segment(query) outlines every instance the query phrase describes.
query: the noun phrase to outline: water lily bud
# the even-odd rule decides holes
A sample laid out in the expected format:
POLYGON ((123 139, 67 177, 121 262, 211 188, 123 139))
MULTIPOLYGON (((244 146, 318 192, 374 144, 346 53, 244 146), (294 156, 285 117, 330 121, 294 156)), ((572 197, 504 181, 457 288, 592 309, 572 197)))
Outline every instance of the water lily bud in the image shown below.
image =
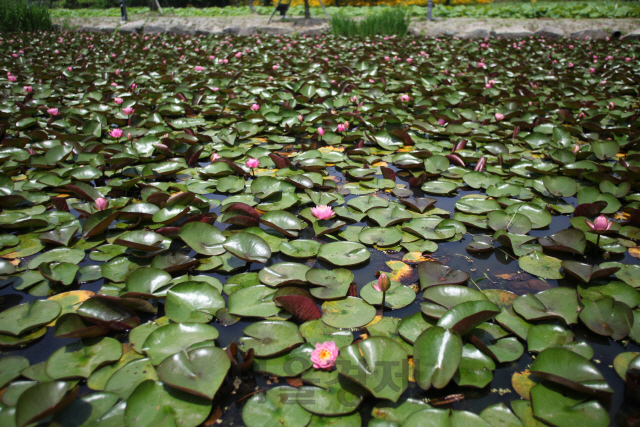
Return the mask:
POLYGON ((390 279, 389 278, 386 274, 382 273, 378 278, 378 287, 380 291, 385 292, 389 290, 391 283, 390 279))

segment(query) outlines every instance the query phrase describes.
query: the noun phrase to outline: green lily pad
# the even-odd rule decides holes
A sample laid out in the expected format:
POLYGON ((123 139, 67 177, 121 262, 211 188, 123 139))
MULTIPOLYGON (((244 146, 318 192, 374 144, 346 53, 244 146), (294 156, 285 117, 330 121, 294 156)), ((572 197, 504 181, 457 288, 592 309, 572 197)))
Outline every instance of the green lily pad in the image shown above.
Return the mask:
POLYGON ((422 262, 418 265, 418 269, 421 287, 423 290, 433 286, 452 285, 458 285, 463 283, 468 280, 470 276, 469 273, 453 269, 452 268, 437 262, 422 262))
POLYGON ((88 338, 61 348, 52 354, 47 361, 46 370, 47 375, 53 379, 88 378, 95 369, 106 363, 112 363, 120 359, 122 355, 122 346, 117 340, 107 337, 99 338, 88 338))
POLYGON ((265 357, 274 356, 304 343, 304 340, 296 325, 290 322, 284 321, 260 321, 252 324, 246 327, 243 332, 249 337, 243 337, 238 340, 238 347, 245 352, 252 348, 256 357, 265 357))
MULTIPOLYGON (((392 309, 397 309, 408 306, 410 304, 415 300, 416 294, 412 289, 399 283, 400 282, 391 281, 390 288, 387 290, 385 300, 385 307, 388 307, 392 309)), ((373 306, 382 304, 382 292, 375 290, 372 286, 377 285, 377 281, 371 281, 360 290, 360 297, 373 306)))
POLYGON ((461 361, 463 344, 459 334, 453 331, 434 326, 425 330, 415 341, 413 355, 416 368, 415 375, 416 381, 421 388, 427 390, 432 386, 439 389, 445 387, 453 377, 457 371, 461 361))
POLYGON ((456 332, 463 335, 469 332, 480 324, 496 316, 501 311, 496 305, 488 301, 468 301, 456 305, 453 307, 439 319, 437 326, 456 332))
POLYGON ((9 308, 0 313, 0 333, 7 334, 14 336, 19 336, 40 326, 48 324, 59 316, 61 312, 61 308, 60 304, 54 301, 44 300, 36 300, 32 303, 26 303, 9 308))
POLYGON ((225 252, 225 248, 222 245, 226 240, 223 234, 216 228, 209 224, 200 222, 191 222, 184 225, 180 230, 178 234, 183 241, 196 252, 203 255, 220 255, 225 252))
POLYGON ((0 388, 4 388, 9 382, 17 378, 21 375, 21 371, 26 368, 30 365, 28 360, 24 357, 20 356, 4 356, 0 361, 0 388))
POLYGON ((188 322, 209 323, 214 316, 218 309, 225 307, 225 302, 219 291, 215 288, 206 283, 193 281, 186 281, 178 284, 172 287, 167 293, 165 305, 165 312, 168 318, 176 322, 188 322))
POLYGON ((142 349, 156 367, 166 358, 180 351, 188 350, 192 345, 207 341, 213 341, 220 335, 215 327, 206 324, 194 323, 175 323, 162 326, 149 334, 145 341, 142 349))
POLYGON ((303 382, 314 385, 312 386, 303 386, 298 389, 297 398, 298 403, 309 412, 325 416, 332 416, 349 414, 355 411, 363 401, 363 395, 367 392, 358 385, 345 376, 339 374, 338 370, 327 371, 311 369, 306 372, 302 375, 303 382))
POLYGON ((605 427, 609 425, 609 416, 606 410, 595 400, 587 400, 589 396, 579 392, 572 391, 568 391, 563 386, 543 383, 535 386, 531 389, 531 398, 533 410, 535 417, 559 427, 567 427, 579 424, 592 427, 605 427))
POLYGON ((38 383, 21 394, 16 406, 15 417, 16 425, 22 427, 43 419, 63 408, 74 399, 78 391, 78 387, 73 387, 70 382, 60 381, 46 381, 48 382, 38 383))
POLYGON ((211 403, 209 399, 197 396, 178 390, 169 387, 160 382, 148 380, 138 385, 127 401, 125 412, 126 425, 133 427, 170 426, 178 423, 186 427, 195 427, 199 425, 205 420, 211 409, 211 403))
POLYGON ((539 251, 535 251, 527 255, 520 257, 518 262, 520 267, 525 271, 533 275, 546 279, 560 279, 564 277, 560 270, 561 270, 561 260, 553 257, 550 257, 539 251))
POLYGON ((242 416, 244 423, 249 427, 265 426, 272 427, 281 426, 304 427, 310 422, 312 414, 304 409, 296 400, 297 391, 294 387, 280 386, 269 390, 265 393, 261 392, 251 397, 243 409, 242 416))
POLYGON ((354 328, 363 326, 369 323, 375 317, 376 309, 360 298, 352 297, 349 296, 342 299, 331 301, 325 301, 322 305, 322 321, 328 325, 338 328, 354 328))
POLYGON ((540 238, 538 239, 540 244, 546 249, 574 253, 583 254, 586 246, 586 238, 583 231, 576 229, 566 229, 546 237, 540 238))
POLYGON ((367 261, 372 254, 367 250, 365 246, 359 243, 347 242, 334 242, 322 245, 318 251, 318 258, 340 267, 351 266, 367 261))
POLYGON ((366 340, 342 349, 336 362, 341 368, 340 373, 358 383, 378 398, 388 399, 395 402, 408 386, 408 371, 407 367, 408 361, 408 356, 405 350, 396 342, 390 338, 374 336, 366 340), (387 382, 382 387, 383 381, 391 380, 391 385, 387 382))
POLYGON ((634 322, 634 317, 628 305, 622 302, 617 301, 609 297, 605 297, 595 300, 581 300, 584 307, 580 312, 580 320, 592 331, 600 335, 606 336, 610 336, 615 340, 622 339, 628 335, 634 322))
POLYGON ((604 377, 593 364, 583 357, 571 351, 561 348, 549 348, 539 353, 532 365, 530 369, 531 373, 547 380, 555 382, 573 389, 577 391, 594 395, 601 395, 612 394, 613 391, 607 383, 604 377))
POLYGON ((229 237, 223 245, 225 249, 237 257, 245 261, 251 262, 266 263, 271 256, 271 249, 268 244, 261 238, 251 233, 241 232, 229 237))
POLYGON ((501 210, 493 210, 487 213, 487 224, 494 230, 502 229, 514 234, 526 234, 531 230, 532 226, 531 222, 528 217, 521 214, 515 213, 510 215, 501 210))
POLYGON ((310 268, 306 265, 293 262, 281 262, 261 269, 258 276, 260 281, 267 286, 276 287, 306 284, 306 275, 310 268))
POLYGON ((308 283, 318 286, 309 290, 314 297, 327 300, 345 297, 354 278, 354 274, 347 269, 339 268, 340 269, 329 270, 311 269, 306 272, 305 278, 308 283))
POLYGON ((360 233, 358 238, 362 244, 375 245, 382 247, 387 247, 397 245, 402 239, 402 233, 398 227, 365 227, 360 233))
POLYGON ((569 324, 577 324, 578 310, 577 292, 573 289, 565 288, 554 288, 534 294, 527 294, 519 297, 514 300, 513 305, 514 310, 527 320, 559 319, 564 321, 569 324))
POLYGON ((291 257, 296 258, 302 258, 306 259, 315 257, 316 256, 321 245, 321 243, 314 240, 308 240, 300 239, 289 242, 282 242, 279 247, 280 251, 284 254, 291 257))
POLYGON ((234 292, 229 296, 228 305, 230 313, 237 316, 256 317, 269 317, 277 314, 280 310, 275 304, 272 299, 275 292, 273 288, 267 286, 259 285, 241 289, 234 292))
POLYGON ((231 365, 229 358, 225 351, 215 347, 203 347, 193 349, 186 352, 180 352, 163 360, 157 367, 157 374, 163 382, 177 389, 205 398, 212 399, 222 384, 231 365))
POLYGON ((454 382, 460 386, 467 386, 479 388, 483 388, 490 383, 493 378, 492 372, 495 368, 495 364, 492 359, 470 344, 465 344, 462 351, 462 357, 457 371, 453 378, 454 382))
POLYGON ((467 411, 452 411, 440 409, 425 409, 412 414, 403 424, 403 426, 412 427, 422 426, 427 427, 432 427, 448 425, 453 426, 467 426, 488 427, 492 426, 479 416, 467 411))

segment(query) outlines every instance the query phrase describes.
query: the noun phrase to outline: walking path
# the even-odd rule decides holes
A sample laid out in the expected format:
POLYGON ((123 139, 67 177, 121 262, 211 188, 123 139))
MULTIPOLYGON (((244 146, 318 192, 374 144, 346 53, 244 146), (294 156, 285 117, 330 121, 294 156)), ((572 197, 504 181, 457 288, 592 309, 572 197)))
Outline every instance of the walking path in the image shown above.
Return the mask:
MULTIPOLYGON (((229 17, 179 17, 171 15, 160 16, 147 14, 148 15, 134 15, 128 23, 121 25, 119 18, 81 18, 58 20, 57 23, 77 31, 109 32, 118 31, 122 33, 144 32, 148 34, 167 33, 196 35, 201 34, 225 34, 248 35, 257 33, 318 35, 328 32, 328 25, 326 19, 317 19, 305 20, 299 17, 290 18, 284 23, 276 16, 268 26, 269 17, 264 15, 249 15, 229 17)), ((473 37, 489 37, 516 38, 537 34, 552 38, 570 37, 575 38, 602 38, 620 36, 625 39, 640 39, 640 19, 492 19, 452 18, 431 22, 413 17, 409 31, 415 35, 473 37)))

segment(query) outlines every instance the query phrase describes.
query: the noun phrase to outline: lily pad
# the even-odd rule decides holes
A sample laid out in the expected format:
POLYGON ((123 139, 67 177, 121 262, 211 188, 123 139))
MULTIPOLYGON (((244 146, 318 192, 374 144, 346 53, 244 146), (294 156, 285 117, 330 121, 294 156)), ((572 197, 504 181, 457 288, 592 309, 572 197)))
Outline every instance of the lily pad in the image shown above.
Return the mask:
POLYGON ((375 308, 359 298, 349 296, 342 299, 331 301, 327 301, 322 304, 322 321, 328 325, 338 328, 355 328, 363 326, 369 323, 375 316, 376 312, 375 308))
POLYGON ((246 351, 253 349, 256 357, 265 357, 274 356, 304 343, 304 340, 296 325, 290 322, 284 321, 260 321, 252 324, 246 327, 243 332, 249 337, 239 338, 238 346, 241 350, 246 351))
POLYGON ((376 397, 396 401, 408 386, 408 356, 405 350, 396 342, 390 338, 374 336, 366 340, 342 349, 336 362, 341 368, 340 373, 358 383, 370 392, 376 397))
POLYGON ((372 254, 367 250, 365 246, 359 243, 347 242, 334 242, 322 245, 318 251, 318 258, 340 267, 351 266, 367 261, 372 254))

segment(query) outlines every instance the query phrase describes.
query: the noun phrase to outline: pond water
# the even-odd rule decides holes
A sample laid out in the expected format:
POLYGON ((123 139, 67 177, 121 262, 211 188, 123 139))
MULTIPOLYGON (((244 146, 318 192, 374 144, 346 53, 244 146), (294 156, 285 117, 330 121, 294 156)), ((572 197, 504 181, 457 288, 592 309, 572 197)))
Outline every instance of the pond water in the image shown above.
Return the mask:
POLYGON ((0 110, 0 246, 0 378, 9 385, 0 391, 0 425, 83 426, 90 401, 96 413, 88 424, 102 427, 284 425, 393 427, 418 425, 450 415, 427 408, 453 409, 454 427, 501 425, 496 415, 504 403, 513 426, 528 425, 527 415, 559 427, 630 427, 640 419, 640 406, 620 375, 639 375, 640 326, 637 240, 640 236, 638 75, 640 46, 617 41, 473 40, 378 37, 372 40, 267 36, 247 37, 204 37, 22 34, 0 42, 2 70, 0 110), (337 361, 368 366, 401 361, 408 370, 392 373, 408 386, 398 395, 375 389, 367 378, 310 367, 311 342, 327 338, 341 343, 337 361), (285 358, 301 354, 307 366, 291 378, 276 375, 285 358), (371 285, 382 272, 392 280, 384 313, 371 285), (363 400, 353 416, 341 406, 340 392, 363 400), (236 346, 256 353, 252 364, 227 356, 236 346), (324 407, 301 403, 305 390, 327 399, 324 407), (332 204, 335 216, 323 221, 309 208, 332 204), (333 286, 326 277, 354 275, 323 294, 317 286, 333 286), (311 254, 295 258, 295 242, 311 254), (318 280, 305 271, 332 271, 318 280), (255 169, 245 163, 254 157, 261 162, 255 169), (539 377, 527 375, 535 362, 539 377), (277 408, 291 403, 289 416, 277 408), (296 398, 285 397, 281 390, 293 390, 296 398))

